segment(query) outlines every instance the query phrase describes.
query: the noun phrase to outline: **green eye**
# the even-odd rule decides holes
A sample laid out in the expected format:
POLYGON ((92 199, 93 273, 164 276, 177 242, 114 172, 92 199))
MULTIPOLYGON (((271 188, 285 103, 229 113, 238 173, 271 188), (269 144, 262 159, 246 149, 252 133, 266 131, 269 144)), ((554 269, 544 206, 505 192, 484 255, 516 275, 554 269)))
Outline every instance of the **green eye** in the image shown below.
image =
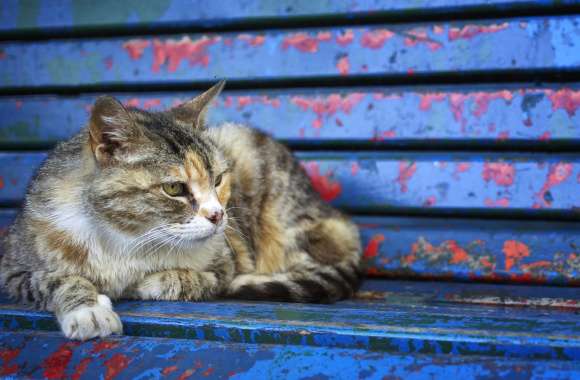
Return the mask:
POLYGON ((215 179, 215 186, 217 187, 221 184, 223 176, 223 174, 218 175, 215 179))
POLYGON ((173 197, 185 195, 185 185, 182 183, 178 182, 174 182, 172 183, 163 183, 162 186, 163 189, 166 194, 173 197))

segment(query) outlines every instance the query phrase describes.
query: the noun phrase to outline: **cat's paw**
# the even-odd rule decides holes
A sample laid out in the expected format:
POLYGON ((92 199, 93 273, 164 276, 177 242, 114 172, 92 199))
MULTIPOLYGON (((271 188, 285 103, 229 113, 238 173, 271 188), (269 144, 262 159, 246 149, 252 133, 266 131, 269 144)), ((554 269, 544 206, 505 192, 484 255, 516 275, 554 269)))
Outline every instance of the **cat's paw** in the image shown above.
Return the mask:
POLYGON ((59 320, 63 332, 66 337, 70 339, 85 340, 97 337, 105 337, 115 333, 122 333, 122 324, 118 315, 113 311, 110 299, 105 295, 99 295, 97 304, 93 306, 82 306, 70 312, 63 315, 59 320))
POLYGON ((147 276, 136 285, 131 291, 135 298, 145 300, 178 300, 181 289, 179 281, 174 281, 173 277, 164 272, 160 272, 158 273, 154 273, 147 276))

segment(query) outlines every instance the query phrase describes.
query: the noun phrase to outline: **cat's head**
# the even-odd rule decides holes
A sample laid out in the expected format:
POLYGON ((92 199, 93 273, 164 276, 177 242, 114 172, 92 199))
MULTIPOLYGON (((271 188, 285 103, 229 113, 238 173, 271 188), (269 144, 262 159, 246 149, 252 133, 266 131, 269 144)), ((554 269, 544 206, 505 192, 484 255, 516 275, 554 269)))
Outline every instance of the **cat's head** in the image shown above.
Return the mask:
POLYGON ((93 216, 113 230, 151 243, 180 244, 198 243, 223 233, 227 225, 226 207, 230 196, 229 164, 218 147, 211 140, 205 130, 204 117, 208 107, 224 86, 224 82, 220 82, 208 91, 185 103, 164 112, 151 112, 123 106, 118 100, 109 96, 99 97, 95 102, 90 120, 87 154, 94 164, 93 182, 89 184, 87 200, 90 204, 93 216))

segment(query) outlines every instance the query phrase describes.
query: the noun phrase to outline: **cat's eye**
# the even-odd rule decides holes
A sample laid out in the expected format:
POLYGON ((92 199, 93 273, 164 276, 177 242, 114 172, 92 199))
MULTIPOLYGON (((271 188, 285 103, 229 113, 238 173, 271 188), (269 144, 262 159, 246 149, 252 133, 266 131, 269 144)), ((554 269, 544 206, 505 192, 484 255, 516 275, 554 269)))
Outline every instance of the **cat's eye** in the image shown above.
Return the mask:
POLYGON ((183 183, 177 182, 172 182, 170 183, 163 183, 162 186, 163 189, 166 194, 173 197, 185 195, 186 191, 185 185, 183 183))
POLYGON ((223 178, 223 174, 218 175, 215 179, 215 187, 218 187, 221 183, 223 178))

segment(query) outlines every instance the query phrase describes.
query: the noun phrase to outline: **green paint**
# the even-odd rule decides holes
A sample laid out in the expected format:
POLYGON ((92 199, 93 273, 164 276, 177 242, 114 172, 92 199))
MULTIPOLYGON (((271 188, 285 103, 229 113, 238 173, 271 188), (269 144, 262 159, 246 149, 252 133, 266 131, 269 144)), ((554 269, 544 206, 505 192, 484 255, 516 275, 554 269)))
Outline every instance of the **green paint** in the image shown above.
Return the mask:
POLYGON ((126 0, 122 1, 116 0, 101 0, 96 7, 94 3, 84 0, 73 0, 72 5, 73 27, 97 26, 106 24, 110 25, 125 24, 130 20, 142 23, 152 23, 160 20, 163 16, 171 4, 171 0, 157 0, 153 1, 131 0, 126 0))
POLYGON ((19 11, 18 15, 17 22, 18 27, 23 28, 32 28, 37 26, 38 22, 38 17, 40 6, 40 0, 28 0, 24 1, 19 1, 19 11))
POLYGON ((0 127, 0 140, 5 143, 8 142, 22 142, 37 141, 37 134, 39 127, 39 117, 40 116, 36 115, 34 125, 30 125, 30 124, 24 121, 17 122, 12 124, 5 127, 0 127))

